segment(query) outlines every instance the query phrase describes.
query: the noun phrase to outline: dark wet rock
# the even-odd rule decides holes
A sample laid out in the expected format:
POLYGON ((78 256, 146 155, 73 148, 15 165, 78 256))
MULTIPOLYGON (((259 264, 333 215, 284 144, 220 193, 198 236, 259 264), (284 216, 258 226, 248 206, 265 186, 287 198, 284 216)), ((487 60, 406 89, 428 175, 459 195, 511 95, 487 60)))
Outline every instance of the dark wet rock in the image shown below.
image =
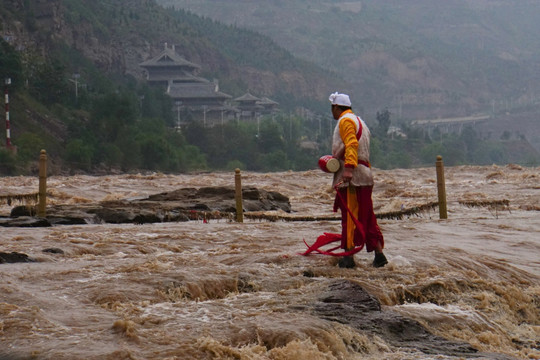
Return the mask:
MULTIPOLYGON (((135 201, 139 203, 151 203, 155 202, 160 203, 166 202, 169 208, 173 205, 176 209, 189 210, 232 212, 236 212, 235 191, 235 187, 205 187, 200 189, 192 188, 185 188, 150 196, 146 199, 135 201)), ((247 187, 242 190, 243 205, 244 211, 257 211, 280 210, 287 212, 291 212, 291 207, 289 198, 277 192, 264 190, 253 187, 247 187)))
POLYGON ((330 285, 328 291, 320 297, 319 302, 315 304, 314 309, 315 314, 324 319, 345 324, 364 332, 379 336, 392 346, 403 348, 418 349, 427 354, 434 354, 452 356, 461 356, 469 358, 487 357, 491 359, 511 359, 499 354, 492 354, 480 353, 468 343, 449 340, 431 333, 418 322, 389 311, 382 311, 380 301, 365 291, 359 284, 345 280, 337 280, 330 285))
POLYGON ((148 213, 144 214, 143 213, 136 215, 133 219, 133 223, 137 224, 152 223, 162 222, 162 218, 157 215, 153 213, 148 213))
POLYGON ((115 224, 128 223, 132 222, 136 215, 128 209, 122 208, 100 207, 93 209, 89 210, 89 214, 95 214, 98 219, 102 220, 102 222, 115 224))
POLYGON ((13 207, 10 213, 10 217, 22 217, 35 216, 36 214, 36 207, 34 206, 30 206, 21 205, 13 207))
MULTIPOLYGON (((152 195, 145 199, 104 201, 98 204, 52 205, 47 207, 47 219, 37 219, 28 214, 35 214, 35 209, 25 207, 25 206, 13 208, 11 218, 3 221, 0 218, 0 226, 40 226, 63 225, 76 225, 92 223, 106 223, 119 224, 128 223, 139 224, 196 220, 223 219, 233 219, 236 211, 235 189, 231 187, 207 187, 199 189, 191 188, 184 188, 169 192, 152 195)), ((289 198, 277 192, 261 190, 254 187, 243 188, 243 211, 250 211, 282 210, 288 212, 292 211, 289 198)))
POLYGON ((12 253, 0 252, 0 264, 5 263, 18 263, 35 262, 35 260, 31 258, 27 255, 23 253, 11 252, 12 253))
POLYGON ((286 212, 290 212, 291 208, 289 198, 277 192, 260 190, 256 188, 246 188, 242 190, 242 195, 244 202, 244 209, 247 211, 275 210, 280 209, 286 212))
POLYGON ((48 227, 52 224, 45 218, 40 218, 25 216, 13 218, 0 218, 0 226, 5 227, 48 227))
POLYGON ((42 252, 46 253, 59 254, 64 254, 64 251, 62 249, 58 248, 45 248, 47 249, 43 249, 42 252))
POLYGON ((303 276, 305 277, 312 278, 310 277, 315 277, 315 275, 313 271, 314 270, 309 269, 308 270, 304 270, 303 272, 303 276))
POLYGON ((64 217, 50 216, 52 217, 47 217, 47 219, 50 223, 52 225, 82 225, 87 224, 93 222, 88 222, 86 218, 84 217, 78 217, 68 216, 64 217))
POLYGON ((237 284, 237 291, 240 293, 248 293, 255 292, 256 290, 249 275, 245 274, 240 274, 238 275, 237 284))
POLYGON ((173 210, 166 213, 163 218, 163 222, 183 222, 188 221, 191 219, 185 213, 173 210))
POLYGON ((89 212, 93 207, 89 206, 78 206, 74 208, 70 206, 64 207, 51 206, 47 208, 47 220, 53 225, 79 225, 99 223, 102 222, 96 215, 89 212))

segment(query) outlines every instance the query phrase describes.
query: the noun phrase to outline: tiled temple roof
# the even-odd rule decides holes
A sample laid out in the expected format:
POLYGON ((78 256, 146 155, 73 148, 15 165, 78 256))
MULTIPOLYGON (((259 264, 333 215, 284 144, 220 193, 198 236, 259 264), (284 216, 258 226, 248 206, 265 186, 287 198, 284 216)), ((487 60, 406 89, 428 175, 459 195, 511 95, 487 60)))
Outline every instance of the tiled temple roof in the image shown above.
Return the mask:
POLYGON ((256 102, 262 100, 252 95, 249 92, 239 97, 233 100, 239 102, 256 102))
POLYGON ((192 98, 200 98, 198 99, 206 98, 219 99, 226 100, 231 98, 231 96, 216 90, 216 84, 209 82, 207 83, 175 83, 170 86, 168 94, 174 98, 183 98, 187 99, 192 98))
POLYGON ((202 68, 198 65, 188 61, 184 58, 176 53, 175 49, 166 47, 163 52, 149 60, 143 62, 139 65, 144 68, 147 67, 182 67, 191 69, 191 71, 197 70, 202 68))

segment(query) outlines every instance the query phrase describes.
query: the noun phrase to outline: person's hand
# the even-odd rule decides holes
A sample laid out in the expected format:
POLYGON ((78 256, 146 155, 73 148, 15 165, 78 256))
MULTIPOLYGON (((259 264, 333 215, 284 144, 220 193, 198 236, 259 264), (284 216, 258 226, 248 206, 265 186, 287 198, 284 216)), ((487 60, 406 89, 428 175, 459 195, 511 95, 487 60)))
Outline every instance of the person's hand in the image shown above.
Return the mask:
POLYGON ((353 168, 347 167, 345 167, 342 175, 342 179, 344 183, 348 183, 351 181, 353 172, 353 168))

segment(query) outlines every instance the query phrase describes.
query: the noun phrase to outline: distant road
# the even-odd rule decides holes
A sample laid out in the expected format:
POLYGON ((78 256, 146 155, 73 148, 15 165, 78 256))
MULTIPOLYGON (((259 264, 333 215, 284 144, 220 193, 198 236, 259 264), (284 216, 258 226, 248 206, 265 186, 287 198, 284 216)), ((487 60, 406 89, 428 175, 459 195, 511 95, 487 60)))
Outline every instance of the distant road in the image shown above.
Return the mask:
POLYGON ((411 121, 411 125, 417 125, 421 126, 426 125, 451 124, 456 124, 463 123, 472 122, 489 119, 491 117, 488 115, 480 115, 476 116, 463 117, 449 118, 430 119, 418 120, 411 121))

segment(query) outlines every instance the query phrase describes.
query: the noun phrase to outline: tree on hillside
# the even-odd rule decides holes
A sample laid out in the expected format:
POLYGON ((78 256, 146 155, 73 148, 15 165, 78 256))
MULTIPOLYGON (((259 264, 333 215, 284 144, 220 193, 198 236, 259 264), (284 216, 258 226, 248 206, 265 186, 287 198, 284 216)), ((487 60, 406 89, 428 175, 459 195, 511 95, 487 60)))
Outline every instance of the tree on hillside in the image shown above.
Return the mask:
POLYGON ((97 99, 94 103, 91 119, 91 131, 99 138, 111 142, 116 141, 121 129, 126 126, 134 124, 137 118, 136 104, 132 97, 128 94, 117 94, 113 93, 104 95, 97 99))
POLYGON ((387 109, 382 110, 384 111, 378 112, 377 111, 376 118, 378 122, 378 126, 377 131, 380 136, 385 137, 387 133, 391 123, 391 114, 389 110, 387 109))
POLYGON ((475 153, 482 142, 475 130, 470 126, 466 126, 463 130, 461 134, 461 138, 465 146, 466 156, 467 161, 473 164, 475 160, 474 157, 475 153))
POLYGON ((30 92, 35 98, 49 106, 53 104, 60 103, 70 94, 68 87, 67 80, 65 80, 65 66, 58 61, 53 60, 51 61, 44 61, 38 64, 34 64, 33 73, 32 75, 28 76, 28 83, 30 92))
POLYGON ((0 39, 0 79, 3 83, 5 78, 10 78, 12 82, 12 88, 18 88, 22 83, 22 69, 21 60, 19 55, 11 45, 2 39, 0 39))
POLYGON ((261 122, 260 126, 260 130, 258 135, 258 139, 259 150, 264 153, 268 153, 272 152, 276 150, 283 149, 284 145, 283 136, 283 131, 277 123, 267 119, 261 122))

